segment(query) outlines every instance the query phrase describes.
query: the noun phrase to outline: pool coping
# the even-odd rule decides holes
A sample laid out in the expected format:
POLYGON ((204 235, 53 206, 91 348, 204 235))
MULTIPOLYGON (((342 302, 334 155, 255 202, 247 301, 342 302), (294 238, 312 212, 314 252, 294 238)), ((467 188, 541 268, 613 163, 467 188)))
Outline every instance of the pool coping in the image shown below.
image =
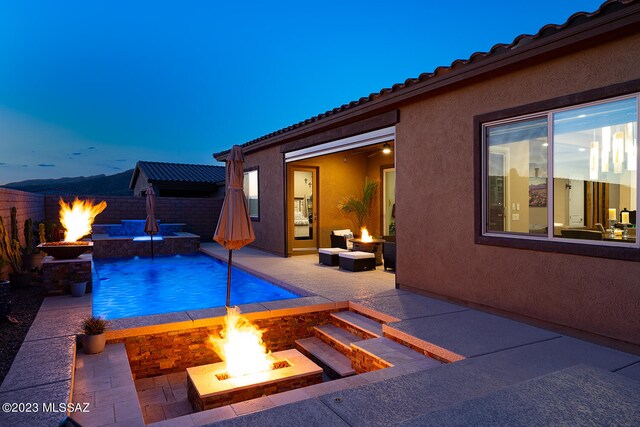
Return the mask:
MULTIPOLYGON (((108 234, 101 233, 99 234, 93 234, 91 240, 93 242, 97 241, 112 240, 132 240, 136 237, 143 237, 141 236, 128 235, 118 236, 112 236, 108 234)), ((159 235, 158 238, 168 239, 183 238, 187 237, 192 238, 200 238, 200 236, 192 233, 186 232, 174 232, 173 231, 174 235, 159 235)), ((156 240, 162 240, 160 239, 153 239, 156 240)))
MULTIPOLYGON (((226 312, 226 306, 212 308, 127 318, 116 319, 109 321, 110 328, 106 333, 107 341, 134 336, 152 334, 186 329, 219 325, 223 323, 226 312)), ((261 319, 339 309, 345 309, 349 307, 348 301, 335 302, 319 296, 315 296, 259 303, 242 304, 237 306, 244 317, 250 320, 261 319)))

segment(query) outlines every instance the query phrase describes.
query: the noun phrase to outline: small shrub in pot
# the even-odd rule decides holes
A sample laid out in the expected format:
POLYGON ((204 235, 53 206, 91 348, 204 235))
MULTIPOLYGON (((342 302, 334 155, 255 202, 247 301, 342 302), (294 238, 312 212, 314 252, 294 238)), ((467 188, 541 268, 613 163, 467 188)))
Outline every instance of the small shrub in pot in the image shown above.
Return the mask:
POLYGON ((86 354, 94 354, 102 352, 104 349, 106 341, 105 332, 108 327, 108 322, 104 319, 98 316, 99 317, 90 316, 84 320, 82 327, 84 335, 83 340, 83 349, 86 354))

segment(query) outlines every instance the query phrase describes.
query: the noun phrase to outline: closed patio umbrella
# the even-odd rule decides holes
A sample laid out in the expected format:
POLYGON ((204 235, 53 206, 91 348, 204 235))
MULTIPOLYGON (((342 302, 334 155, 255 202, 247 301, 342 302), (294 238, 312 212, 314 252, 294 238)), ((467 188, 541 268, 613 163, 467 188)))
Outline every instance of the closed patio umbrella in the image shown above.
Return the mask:
POLYGON ((147 215, 144 230, 145 233, 150 235, 151 247, 151 254, 152 260, 154 259, 153 242, 153 235, 159 233, 159 228, 155 216, 155 194, 153 188, 150 183, 146 192, 146 211, 147 215))
POLYGON ((230 288, 232 257, 232 250, 239 249, 252 242, 255 238, 243 190, 243 181, 244 175, 243 164, 244 160, 241 147, 237 146, 233 146, 226 161, 226 180, 227 188, 217 227, 214 234, 214 240, 229 250, 228 261, 228 272, 226 302, 226 306, 230 308, 230 288))

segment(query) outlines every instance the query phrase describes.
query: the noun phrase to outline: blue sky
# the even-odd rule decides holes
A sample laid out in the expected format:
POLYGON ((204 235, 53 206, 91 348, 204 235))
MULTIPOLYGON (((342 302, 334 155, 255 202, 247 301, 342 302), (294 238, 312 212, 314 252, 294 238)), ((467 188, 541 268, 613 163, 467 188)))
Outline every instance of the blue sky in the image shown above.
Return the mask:
POLYGON ((573 12, 597 10, 601 1, 547 0, 529 2, 509 1, 461 1, 437 2, 413 1, 235 2, 229 5, 211 1, 152 2, 96 1, 0 1, 0 184, 27 179, 117 173, 134 167, 136 160, 215 164, 212 154, 290 125, 461 58, 465 59, 477 51, 486 51, 498 43, 510 43, 517 35, 536 32, 547 23, 562 24, 573 12))

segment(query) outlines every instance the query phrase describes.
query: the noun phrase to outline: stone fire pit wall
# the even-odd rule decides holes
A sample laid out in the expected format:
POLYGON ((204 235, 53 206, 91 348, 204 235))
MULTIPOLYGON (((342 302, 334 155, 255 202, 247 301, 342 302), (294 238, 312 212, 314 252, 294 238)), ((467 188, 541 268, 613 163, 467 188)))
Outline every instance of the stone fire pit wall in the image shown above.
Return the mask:
MULTIPOLYGON (((108 343, 124 343, 134 379, 138 379, 185 371, 185 368, 220 362, 221 358, 207 345, 209 335, 216 335, 221 329, 221 324, 207 326, 145 333, 145 329, 158 330, 158 326, 143 327, 126 330, 112 330, 107 332, 108 343)), ((330 313, 339 310, 327 310, 300 314, 260 319, 250 318, 260 329, 267 329, 263 336, 267 349, 273 352, 295 348, 295 340, 313 336, 313 326, 331 323, 330 313)), ((127 322, 131 319, 121 319, 127 322)), ((115 325, 119 324, 117 319, 115 325)))
POLYGON ((92 289, 92 254, 83 254, 76 258, 59 260, 49 256, 44 257, 41 267, 42 269, 42 284, 47 290, 49 295, 55 295, 70 294, 70 278, 76 276, 87 283, 86 293, 90 293, 92 289))

